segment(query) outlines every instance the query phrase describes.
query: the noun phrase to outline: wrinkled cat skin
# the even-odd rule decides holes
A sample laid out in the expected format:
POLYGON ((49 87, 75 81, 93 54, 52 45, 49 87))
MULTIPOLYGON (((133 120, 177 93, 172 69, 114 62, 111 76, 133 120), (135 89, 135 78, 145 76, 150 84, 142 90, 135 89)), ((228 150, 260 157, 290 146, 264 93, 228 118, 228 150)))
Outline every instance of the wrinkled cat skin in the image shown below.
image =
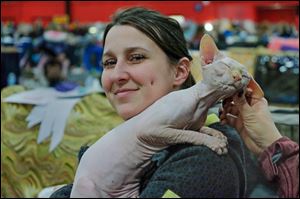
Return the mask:
MULTIPOLYGON (((244 66, 232 59, 221 54, 210 36, 206 35, 201 40, 200 50, 202 61, 202 66, 203 80, 192 87, 187 89, 172 92, 161 98, 139 114, 126 121, 106 134, 88 149, 83 156, 77 170, 71 195, 71 197, 139 197, 139 184, 143 169, 149 165, 152 155, 165 148, 171 145, 182 143, 189 143, 197 145, 205 145, 219 154, 223 154, 227 152, 226 146, 227 142, 226 137, 217 131, 203 126, 206 118, 208 109, 219 100, 229 97, 247 86, 252 79, 244 66)), ((254 81, 253 85, 255 88, 256 84, 254 81)))

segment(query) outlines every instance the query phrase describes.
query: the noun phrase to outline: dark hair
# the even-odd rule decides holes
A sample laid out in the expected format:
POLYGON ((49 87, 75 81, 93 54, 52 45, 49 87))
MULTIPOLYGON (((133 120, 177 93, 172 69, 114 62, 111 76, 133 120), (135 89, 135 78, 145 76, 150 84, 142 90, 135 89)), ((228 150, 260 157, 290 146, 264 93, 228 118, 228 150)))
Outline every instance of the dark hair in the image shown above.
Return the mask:
POLYGON ((59 75, 55 77, 48 77, 48 71, 49 69, 53 69, 55 67, 59 67, 60 71, 62 70, 62 66, 61 62, 56 59, 53 59, 53 58, 49 60, 45 63, 44 68, 44 74, 49 83, 49 86, 52 87, 56 86, 62 79, 61 75, 59 75))
MULTIPOLYGON (((58 66, 59 66, 60 69, 62 69, 62 63, 56 59, 54 58, 50 58, 44 65, 44 67, 45 69, 49 67, 58 66)), ((45 71, 46 73, 46 70, 45 71)))
MULTIPOLYGON (((112 22, 107 25, 103 37, 103 48, 105 45, 105 40, 108 33, 111 28, 116 25, 129 25, 134 27, 146 35, 158 45, 166 54, 171 64, 177 64, 181 58, 186 57, 192 62, 192 58, 188 51, 185 38, 182 30, 179 24, 176 20, 169 17, 163 15, 156 11, 147 9, 140 7, 133 7, 116 13, 112 18, 112 22)), ((195 84, 195 81, 190 73, 186 81, 181 86, 182 89, 187 88, 195 84)))

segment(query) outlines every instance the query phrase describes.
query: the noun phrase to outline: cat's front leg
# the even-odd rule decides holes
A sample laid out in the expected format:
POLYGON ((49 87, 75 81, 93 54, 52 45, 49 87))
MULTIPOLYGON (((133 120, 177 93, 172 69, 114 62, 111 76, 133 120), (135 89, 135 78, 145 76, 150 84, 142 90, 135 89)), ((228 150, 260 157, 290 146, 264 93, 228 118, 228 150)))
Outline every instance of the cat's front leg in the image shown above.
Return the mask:
POLYGON ((227 142, 227 138, 221 131, 205 126, 203 126, 200 130, 200 132, 206 134, 210 135, 214 137, 216 137, 223 140, 227 142))
POLYGON ((227 148, 228 140, 227 142, 227 137, 221 132, 215 129, 209 127, 203 126, 200 130, 199 132, 204 134, 209 135, 206 139, 204 143, 204 144, 212 150, 216 152, 220 155, 225 154, 228 152, 227 148), (224 144, 225 142, 225 146, 224 144))

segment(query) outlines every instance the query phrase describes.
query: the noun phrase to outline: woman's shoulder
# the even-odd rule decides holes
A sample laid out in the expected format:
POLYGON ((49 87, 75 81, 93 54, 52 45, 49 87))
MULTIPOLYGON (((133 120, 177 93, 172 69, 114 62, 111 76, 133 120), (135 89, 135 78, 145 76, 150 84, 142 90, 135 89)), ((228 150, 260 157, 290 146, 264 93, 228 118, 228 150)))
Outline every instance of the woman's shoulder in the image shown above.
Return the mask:
POLYGON ((170 190, 181 197, 191 198, 196 197, 232 197, 234 198, 243 196, 244 192, 244 176, 241 176, 240 168, 237 165, 229 155, 218 155, 207 147, 203 146, 187 146, 175 146, 172 153, 167 156, 165 162, 158 158, 158 166, 155 170, 152 175, 142 187, 144 188, 141 192, 141 197, 162 197, 167 190, 170 190))
POLYGON ((144 185, 141 197, 161 197, 166 190, 170 190, 182 197, 242 197, 245 193, 245 182, 246 176, 243 161, 244 157, 241 144, 242 144, 236 136, 234 131, 229 133, 232 129, 215 124, 210 127, 220 130, 220 128, 223 130, 228 138, 229 144, 229 150, 228 154, 220 155, 205 146, 185 145, 178 145, 172 146, 165 150, 158 153, 153 156, 152 160, 157 166, 152 175, 146 181, 146 185, 144 185))
POLYGON ((191 160, 200 161, 207 161, 216 162, 223 161, 244 162, 245 157, 244 146, 243 142, 238 134, 235 129, 231 127, 226 125, 222 125, 219 123, 215 123, 209 126, 209 127, 220 131, 227 137, 228 141, 228 154, 219 155, 215 152, 210 149, 206 146, 202 145, 189 145, 191 144, 174 145, 159 153, 154 155, 152 159, 157 160, 158 164, 163 161, 187 161, 191 160))

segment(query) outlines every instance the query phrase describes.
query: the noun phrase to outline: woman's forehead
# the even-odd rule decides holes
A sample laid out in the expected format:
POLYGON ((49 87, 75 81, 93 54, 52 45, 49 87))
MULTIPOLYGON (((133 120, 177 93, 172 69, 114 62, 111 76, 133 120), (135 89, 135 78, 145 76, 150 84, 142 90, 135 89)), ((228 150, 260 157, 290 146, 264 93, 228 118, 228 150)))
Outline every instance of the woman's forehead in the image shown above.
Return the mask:
POLYGON ((141 31, 134 27, 129 25, 114 25, 109 31, 106 37, 106 39, 105 44, 111 40, 111 39, 115 40, 116 38, 116 37, 122 40, 124 40, 132 38, 132 40, 139 40, 144 39, 149 37, 141 31))
POLYGON ((122 48, 123 49, 144 49, 147 51, 151 51, 151 49, 156 48, 158 47, 155 42, 151 40, 148 36, 139 30, 134 27, 127 25, 116 25, 111 28, 108 33, 106 37, 104 49, 104 54, 108 51, 109 51, 122 48))

